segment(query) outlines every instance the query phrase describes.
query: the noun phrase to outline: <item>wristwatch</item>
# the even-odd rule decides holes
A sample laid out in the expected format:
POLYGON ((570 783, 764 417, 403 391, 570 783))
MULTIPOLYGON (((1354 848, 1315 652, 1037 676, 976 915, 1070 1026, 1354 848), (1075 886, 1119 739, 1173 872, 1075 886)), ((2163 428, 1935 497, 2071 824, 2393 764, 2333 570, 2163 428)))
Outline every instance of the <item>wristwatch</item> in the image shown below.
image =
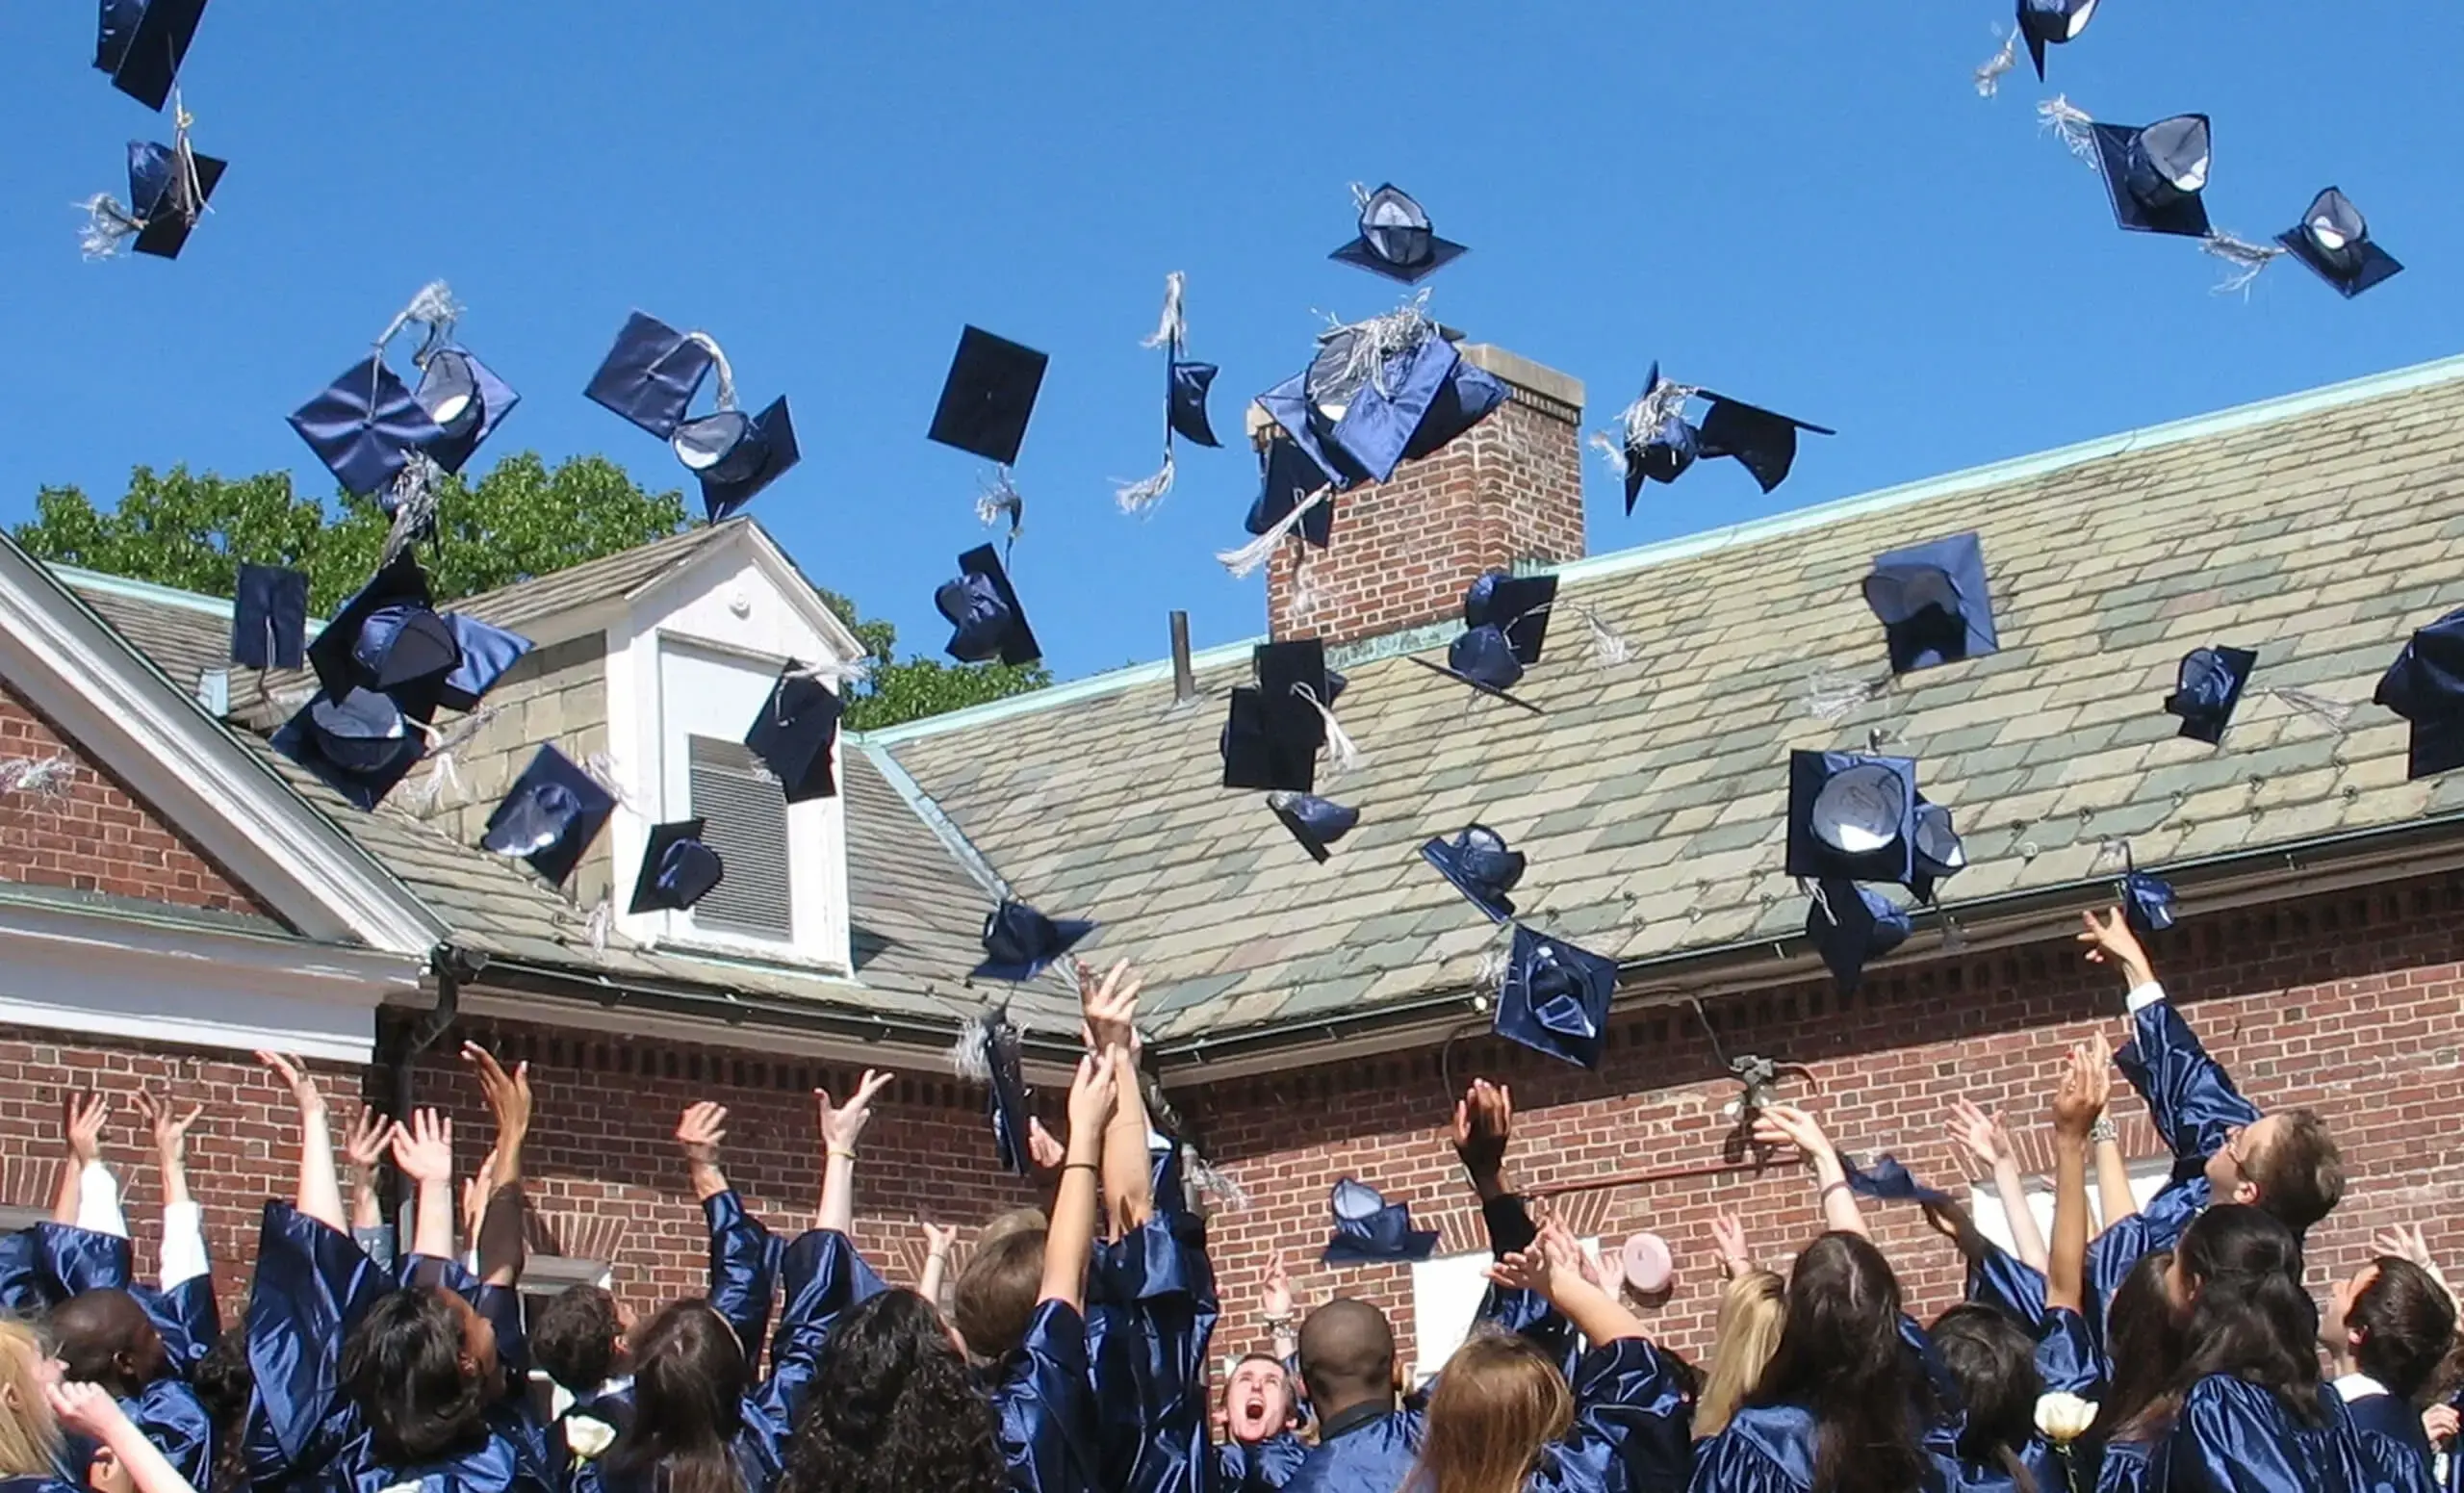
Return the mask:
POLYGON ((2109 1116, 2099 1116, 2092 1127, 2090 1137, 2092 1143, 2118 1142, 2118 1124, 2109 1116))

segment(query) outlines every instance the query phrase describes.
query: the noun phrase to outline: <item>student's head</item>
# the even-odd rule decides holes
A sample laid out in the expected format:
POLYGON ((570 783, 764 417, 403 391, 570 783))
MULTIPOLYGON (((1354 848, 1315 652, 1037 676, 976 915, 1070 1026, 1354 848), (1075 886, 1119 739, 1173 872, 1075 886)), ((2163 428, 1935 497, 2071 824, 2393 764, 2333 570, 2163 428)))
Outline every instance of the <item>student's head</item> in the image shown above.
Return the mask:
POLYGON ((606 1455, 611 1476, 636 1473, 673 1493, 741 1493, 743 1483, 732 1444, 741 1423, 740 1407, 751 1377, 734 1328, 703 1300, 673 1302, 639 1326, 630 1345, 633 1377, 633 1418, 606 1455))
POLYGON ((80 1294, 55 1307, 48 1322, 68 1379, 98 1384, 118 1399, 132 1398, 167 1369, 169 1359, 158 1331, 139 1301, 123 1289, 98 1289, 80 1294))
POLYGON ((2173 1404, 2170 1393, 2182 1357, 2181 1322, 2173 1310, 2169 1290, 2172 1250, 2159 1250, 2141 1256, 2117 1286, 2107 1309, 2107 1341, 2113 1377, 2088 1438, 2094 1441, 2152 1442, 2169 1427, 2173 1404))
POLYGON ((1494 1331, 1476 1331, 1448 1360, 1429 1400, 1420 1454, 1404 1486, 1408 1493, 1519 1493, 1543 1447, 1564 1434, 1572 1421, 1573 1399, 1560 1369, 1527 1339, 1494 1331))
POLYGON ((1040 1292, 1045 1228, 1017 1223, 998 1230, 988 1227, 955 1280, 952 1296, 952 1322, 969 1352, 985 1360, 998 1361, 1022 1345, 1033 1319, 1040 1292))
POLYGON ((1897 1279, 1880 1251, 1862 1235, 1832 1231, 1819 1237, 1798 1255, 1787 1285, 1780 1342, 1747 1403, 1810 1408, 1819 1427, 1812 1483, 1833 1493, 1896 1493, 1923 1482, 1928 1466, 1917 1441, 1915 1411, 1926 1406, 1927 1385, 1898 1336, 1903 1299, 1897 1279))
POLYGON ((245 1432, 254 1391, 254 1377, 244 1331, 224 1331, 191 1371, 188 1377, 216 1430, 214 1463, 210 1470, 209 1487, 197 1489, 197 1493, 244 1493, 249 1486, 245 1432))
POLYGON ((1984 1305, 1964 1304, 1950 1308, 1935 1321, 1929 1334, 1952 1381, 1957 1385, 1965 1416, 1958 1452, 1964 1461, 1981 1466, 2011 1468, 2034 1435, 2035 1406, 2044 1388, 2036 1361, 2036 1338, 2003 1312, 1984 1305))
POLYGON ((528 1333, 533 1361, 558 1384, 576 1395, 587 1394, 625 1371, 627 1335, 634 1326, 632 1315, 609 1290, 585 1282, 560 1293, 541 1308, 528 1333))
POLYGON ((1247 1353, 1236 1363, 1225 1384, 1225 1424, 1232 1438, 1246 1445, 1261 1442, 1291 1428, 1295 1420, 1296 1404, 1289 1377, 1282 1362, 1268 1353, 1247 1353))
POLYGON ((2320 1116, 2305 1108, 2270 1113, 2248 1125, 2229 1132, 2226 1142, 2208 1160, 2206 1170, 2213 1200, 2259 1206, 2285 1223, 2297 1236, 2324 1218, 2339 1202, 2346 1183, 2340 1151, 2320 1116))
POLYGON ((2454 1341, 2457 1315, 2444 1289, 2422 1268, 2400 1257, 2382 1257, 2372 1260, 2334 1288, 2331 1306, 2323 1323, 2322 1339, 2329 1349, 2402 1401, 2418 1401, 2429 1387, 2454 1341))
POLYGON ((1008 1485, 995 1413, 933 1306, 911 1291, 888 1290, 860 1303, 842 1318, 821 1355, 806 1410, 790 1443, 780 1493, 870 1493, 883 1489, 932 1489, 938 1493, 997 1493, 1008 1485))
POLYGON ((428 1462, 485 1439, 484 1408, 502 1392, 502 1377, 492 1327, 456 1292, 414 1286, 385 1294, 366 1312, 344 1345, 340 1370, 345 1387, 367 1419, 377 1453, 391 1463, 428 1462))
POLYGON ((1725 1283, 1717 1320, 1712 1358, 1698 1399, 1692 1431, 1700 1439, 1721 1431, 1754 1387, 1777 1347, 1784 1321, 1786 1286, 1775 1272, 1751 1267, 1725 1283))
POLYGON ((1341 1299, 1326 1302, 1310 1313, 1302 1325, 1298 1347, 1300 1373, 1316 1414, 1322 1420, 1365 1402, 1381 1401, 1391 1403, 1399 1384, 1393 1328, 1381 1309, 1358 1300, 1341 1299))
POLYGON ((39 1477, 51 1474, 63 1438, 44 1393, 45 1387, 62 1381, 62 1366, 48 1344, 35 1328, 21 1321, 0 1318, 0 1476, 39 1477))
POLYGON ((2208 1375, 2229 1375, 2271 1391, 2289 1415, 2303 1424, 2315 1424, 2320 1413, 2316 1396, 2320 1376, 2315 1346, 2319 1327, 2317 1308, 2301 1282, 2302 1257, 2298 1241, 2284 1221, 2253 1205, 2226 1204, 2209 1208, 2192 1223, 2175 1248, 2168 1287, 2186 1348, 2173 1386, 2180 1395, 2208 1375))

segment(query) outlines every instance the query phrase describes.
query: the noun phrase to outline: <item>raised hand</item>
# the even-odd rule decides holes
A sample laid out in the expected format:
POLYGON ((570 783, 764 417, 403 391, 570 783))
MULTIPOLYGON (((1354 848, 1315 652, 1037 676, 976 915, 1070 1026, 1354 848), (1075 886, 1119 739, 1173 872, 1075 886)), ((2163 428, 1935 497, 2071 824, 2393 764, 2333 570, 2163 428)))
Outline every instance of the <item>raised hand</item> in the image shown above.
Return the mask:
POLYGON ((711 1101, 699 1101, 689 1106, 682 1114, 674 1132, 675 1138, 687 1161, 695 1167, 715 1167, 719 1165, 729 1113, 726 1107, 711 1101))
POLYGON ((1499 1176, 1511 1139, 1513 1115, 1510 1089, 1480 1078, 1473 1083, 1455 1108, 1452 1126, 1453 1145, 1468 1173, 1477 1182, 1499 1176))
POLYGON ((1280 1248, 1272 1252, 1265 1276, 1261 1298, 1261 1313, 1270 1325, 1282 1324, 1289 1325, 1294 1319, 1294 1297, 1286 1261, 1280 1248))
POLYGON ((159 1102, 147 1092, 141 1090, 133 1097, 132 1102, 140 1117, 149 1127, 157 1152, 168 1165, 184 1158, 186 1139, 190 1128, 202 1114, 202 1103, 192 1105, 185 1115, 180 1115, 167 1102, 159 1102))
POLYGON ((1118 1046, 1136 1055, 1142 1047, 1135 1024, 1137 998, 1142 987, 1142 979, 1125 959, 1116 961, 1098 982, 1092 966, 1080 960, 1075 965, 1082 1000, 1082 1036, 1091 1052, 1118 1046))
POLYGON ((878 1094, 891 1082, 894 1075, 888 1071, 867 1069, 863 1073, 855 1092, 844 1104, 834 1107, 827 1090, 814 1090, 820 1132, 828 1152, 852 1154, 871 1117, 871 1106, 878 1094))
POLYGON ((2108 908, 2102 915, 2092 910, 2082 913, 2083 930, 2075 938, 2085 946, 2084 955, 2088 962, 2114 965, 2134 987, 2152 980, 2152 967, 2148 963, 2143 946, 2131 930, 2120 908, 2108 908))
POLYGON ((1048 1172, 1058 1171, 1065 1160, 1065 1148, 1061 1141, 1054 1138, 1042 1123, 1040 1118, 1030 1117, 1028 1149, 1031 1162, 1038 1170, 1048 1172))
POLYGON ((1819 1123, 1807 1112, 1794 1106, 1774 1104, 1764 1107, 1756 1114, 1753 1124, 1753 1138, 1757 1144, 1769 1146, 1791 1145, 1815 1164, 1837 1161, 1835 1149, 1819 1123))
POLYGON ((110 1097, 100 1094, 71 1093, 64 1101, 64 1145, 70 1162, 80 1170, 98 1162, 101 1154, 101 1132, 111 1111, 110 1097))
POLYGON ((345 1155, 354 1177, 371 1177, 389 1152, 393 1126, 389 1119, 371 1105, 363 1105, 345 1143, 345 1155))
POLYGON ((434 1109, 423 1108, 414 1113, 410 1126, 395 1125, 390 1138, 393 1160, 403 1175, 424 1186, 442 1185, 452 1179, 452 1129, 450 1120, 440 1117, 434 1109))
POLYGON ((1724 1275, 1732 1278, 1753 1267, 1741 1219, 1733 1215, 1720 1214, 1712 1218, 1709 1227, 1724 1275))
POLYGON ((490 1200, 494 1194, 500 1162, 499 1150, 492 1148, 482 1160, 475 1174, 460 1183, 461 1221, 464 1240, 475 1248, 490 1200))
POLYGON ((255 1054, 257 1061, 268 1068, 290 1090, 300 1115, 322 1118, 326 1112, 325 1100, 314 1078, 297 1057, 259 1049, 255 1054))
POLYGON ((526 1135, 532 1117, 532 1096, 527 1078, 527 1062, 518 1063, 508 1075, 493 1053, 474 1043, 465 1042, 460 1057, 472 1068, 480 1084, 483 1096, 494 1119, 501 1146, 526 1135))
POLYGON ((96 1383, 78 1381, 55 1381, 44 1386, 43 1393, 57 1421, 64 1429, 96 1441, 104 1440, 115 1430, 129 1424, 125 1413, 110 1392, 96 1383))
POLYGON ((1103 1052, 1083 1057, 1078 1065, 1068 1096, 1069 1145, 1072 1148, 1087 1145, 1107 1123, 1117 1098, 1118 1071, 1123 1055, 1120 1048, 1107 1048, 1103 1052))
POLYGON ((2112 1056, 2101 1034, 2071 1047, 2052 1106, 2053 1121, 2057 1134, 2085 1145, 2110 1095, 2112 1056))
POLYGON ((955 1245, 959 1230, 956 1225, 937 1225, 929 1221, 918 1220, 919 1227, 925 1238, 928 1257, 937 1257, 946 1258, 955 1245))
POLYGON ((2001 1162, 2015 1160, 2015 1151, 2009 1132, 2000 1117, 1982 1108, 1963 1097, 1953 1099, 1948 1128, 1953 1138, 1988 1171, 2001 1162))

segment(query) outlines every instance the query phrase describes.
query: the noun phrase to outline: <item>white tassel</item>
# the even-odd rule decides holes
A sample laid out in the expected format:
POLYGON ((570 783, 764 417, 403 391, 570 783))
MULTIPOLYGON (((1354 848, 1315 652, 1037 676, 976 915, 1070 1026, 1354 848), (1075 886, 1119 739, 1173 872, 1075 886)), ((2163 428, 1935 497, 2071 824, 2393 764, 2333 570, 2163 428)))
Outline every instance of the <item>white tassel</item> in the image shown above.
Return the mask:
POLYGON ((432 811, 442 803, 449 787, 457 803, 461 801, 463 789, 454 753, 447 751, 432 754, 430 770, 405 793, 411 805, 423 813, 432 811))
POLYGON ((1603 454, 1604 460, 1618 477, 1623 478, 1629 474, 1629 462, 1624 442, 1604 431, 1593 433, 1589 438, 1588 444, 1603 454))
POLYGON ((2213 232, 2201 243, 2201 251, 2225 263, 2228 267, 2223 278, 2213 289, 2213 294, 2227 295, 2239 292, 2246 295, 2248 288, 2272 261, 2289 252, 2279 245, 2251 243, 2227 232, 2213 232))
POLYGON ((1184 1145, 1182 1153, 1184 1172, 1191 1190, 1212 1198, 1223 1212, 1241 1212, 1248 1210, 1252 1204, 1251 1197, 1230 1176, 1217 1168, 1195 1150, 1184 1145))
POLYGON ((1997 96, 2001 78, 2015 66, 2020 37, 2018 29, 2015 24, 1997 53, 1974 70, 1973 83, 1980 97, 1991 98, 1997 96))
POLYGON ((1310 510, 1330 498, 1331 488, 1321 488, 1296 503, 1293 509, 1262 534, 1234 550, 1217 552, 1216 558, 1236 578, 1246 578, 1267 561, 1283 539, 1293 532, 1310 510))
POLYGON ((1366 759, 1354 740, 1343 728, 1330 707, 1321 700, 1316 690, 1305 683, 1296 683, 1292 691, 1307 702, 1322 717, 1331 776, 1339 777, 1365 764, 1366 759))
POLYGON ((99 193, 75 206, 89 215, 89 221, 81 230, 81 248, 85 259, 93 260, 115 257, 120 250, 123 241, 142 231, 145 224, 107 193, 99 193))
POLYGON ((1168 443, 1163 465, 1157 473, 1140 481, 1116 487, 1116 500, 1120 511, 1125 514, 1143 514, 1170 491, 1174 480, 1174 462, 1172 452, 1168 443))
POLYGON ((1818 719, 1835 723, 1863 704, 1882 698, 1891 687, 1890 676, 1867 678, 1833 673, 1817 672, 1809 682, 1806 695, 1809 711, 1818 719))
POLYGON ((789 678, 819 680, 842 694, 851 687, 860 685, 868 680, 873 660, 868 656, 846 661, 833 659, 808 664, 800 662, 786 673, 789 678))
POLYGON ((686 339, 704 348, 711 356, 717 375, 716 410, 729 411, 736 408, 736 392, 732 376, 732 366, 717 342, 705 332, 696 330, 686 334, 686 339))
POLYGON ((1629 450, 1645 449, 1673 424, 1682 420, 1685 403, 1699 395, 1700 389, 1665 379, 1619 412, 1615 431, 1595 433, 1591 441, 1621 477, 1629 475, 1629 450))
POLYGON ((969 1018, 962 1027, 950 1054, 953 1070, 960 1079, 974 1083, 989 1083, 991 1079, 990 1045, 993 1038, 994 1013, 987 1011, 969 1018))
POLYGON ((1349 333, 1346 361, 1340 369, 1328 371, 1327 382, 1311 384, 1304 392, 1312 401, 1321 404, 1347 404, 1362 386, 1373 384, 1381 395, 1393 393, 1383 382, 1389 357, 1417 348, 1437 332, 1436 323, 1425 314, 1430 291, 1423 289, 1393 312, 1353 323, 1344 323, 1329 315, 1330 329, 1319 335, 1321 345, 1349 333))
POLYGON ((638 814, 640 811, 634 799, 626 789, 622 781, 622 763, 610 753, 603 751, 589 754, 582 764, 585 772, 603 786, 622 807, 638 814))
POLYGON ((1184 274, 1178 270, 1168 273, 1166 298, 1160 322, 1155 333, 1142 342, 1141 346, 1148 348, 1177 348, 1185 342, 1186 328, 1183 307, 1184 274))
POLYGON ((2040 103, 2038 112, 2041 128, 2051 130, 2057 134, 2066 148, 2092 167, 2101 170, 2100 159, 2091 127, 2094 122, 2091 116, 2068 102, 2066 95, 2058 95, 2052 99, 2040 103))
POLYGON ((2262 690, 2334 734, 2342 734, 2349 730, 2349 720, 2355 705, 2297 688, 2276 686, 2262 690))
POLYGON ((1632 657, 1631 646, 1622 635, 1606 626, 1593 609, 1587 606, 1578 606, 1577 610, 1585 622, 1589 637, 1591 662, 1597 667, 1614 667, 1630 662, 1632 657))
POLYGON ((980 522, 989 528, 1007 517, 1010 527, 1005 542, 1013 544, 1021 532, 1023 521, 1023 499, 1013 484, 1007 467, 1000 467, 989 484, 983 487, 977 500, 976 512, 980 522))
POLYGON ((1512 955, 1510 946, 1502 946, 1493 941, 1481 954, 1474 978, 1475 991, 1485 992, 1500 992, 1512 970, 1512 955))
POLYGON ((594 952, 604 953, 613 929, 614 912, 612 900, 603 894, 588 914, 585 926, 585 937, 594 952))
POLYGON ((1820 882, 1799 878, 1800 888, 1810 895, 1814 906, 1819 909, 1824 919, 1835 927, 1838 926, 1838 918, 1832 908, 1827 894, 1820 882))
POLYGON ((64 753, 42 758, 0 759, 0 795, 18 793, 50 799, 64 798, 73 780, 76 762, 64 753))
POLYGON ((442 468, 424 452, 412 451, 379 504, 392 515, 392 526, 380 555, 379 571, 391 565, 399 555, 435 533, 438 506, 436 488, 445 477, 442 468))
POLYGON ((406 326, 417 324, 423 328, 422 346, 414 354, 413 362, 424 365, 432 349, 448 341, 464 308, 453 298, 449 285, 441 279, 425 284, 374 342, 380 352, 406 326))

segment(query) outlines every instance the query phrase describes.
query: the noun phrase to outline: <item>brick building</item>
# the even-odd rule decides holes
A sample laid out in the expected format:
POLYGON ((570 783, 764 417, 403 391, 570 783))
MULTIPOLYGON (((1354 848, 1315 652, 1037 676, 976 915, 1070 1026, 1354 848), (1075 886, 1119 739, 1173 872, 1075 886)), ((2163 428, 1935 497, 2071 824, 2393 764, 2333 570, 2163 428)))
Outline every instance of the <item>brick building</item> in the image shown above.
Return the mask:
MULTIPOLYGON (((532 1189, 552 1274, 602 1272, 647 1302, 699 1280, 699 1232, 666 1132, 691 1098, 731 1104, 736 1179, 777 1218, 808 1206, 817 1173, 806 1092, 872 1063, 905 1074, 867 1143, 860 1231, 898 1270, 914 1262, 916 1218, 973 1223, 1034 1194, 991 1168, 978 1094, 946 1075, 945 1047, 989 992, 965 985, 980 914, 1000 890, 1104 923, 1093 952, 1134 956, 1148 971, 1148 1060, 1201 1146, 1248 1195, 1215 1220, 1227 1352, 1259 1342, 1252 1295, 1271 1250, 1288 1247, 1303 1296, 1373 1295, 1431 1361, 1459 1328, 1478 1224, 1441 1135, 1454 1094, 1476 1073, 1512 1081, 1524 1118, 1515 1171, 1587 1235, 1657 1228, 1681 1252, 1665 1335, 1699 1350, 1709 1328, 1707 1218, 1736 1211, 1765 1256, 1784 1257, 1814 1225, 1802 1173, 1726 1159, 1720 1049, 1810 1063, 1841 1144, 1953 1175, 1942 1108, 1963 1094, 2034 1123, 2062 1046, 2119 1012, 2118 992, 2071 945, 2077 912, 2109 896, 2112 839, 2176 883, 2186 914, 2152 953, 2197 1027, 2260 1104, 2317 1103, 2333 1118, 2357 1181, 2316 1240, 2315 1273, 2348 1268, 2375 1225, 2417 1218, 2447 1249, 2463 1166, 2427 1141, 2464 1115, 2454 1023, 2464 973, 2464 785, 2405 779, 2403 725, 2365 702, 2408 631, 2456 604, 2464 524, 2464 359, 1851 499, 1680 542, 1582 558, 1579 382, 1486 348, 1513 400, 1469 437, 1339 506, 1333 552, 1270 572, 1270 632, 1337 639, 1345 722, 1370 761, 1326 789, 1364 813, 1328 865, 1314 866, 1255 798, 1218 786, 1219 693, 1247 670, 1247 644, 1199 655, 1184 700, 1168 661, 842 742, 839 799, 784 811, 727 747, 783 657, 851 656, 856 647, 756 524, 736 520, 461 604, 538 643, 456 755, 460 779, 359 814, 263 747, 299 683, 225 675, 222 603, 38 564, 0 543, 0 758, 67 758, 64 791, 0 795, 0 1131, 23 1142, 0 1174, 8 1204, 39 1198, 62 1087, 160 1080, 213 1104, 197 1169, 218 1255, 239 1256, 256 1198, 286 1186, 284 1105, 245 1050, 293 1046, 380 1101, 475 1103, 443 1053, 467 1031, 532 1062, 541 1102, 532 1189), (1883 741, 1918 759, 1926 796, 1954 811, 1972 862, 1852 1000, 1836 995, 1802 939, 1806 902, 1781 869, 1786 752, 1883 741), (1621 1000, 1601 1071, 1588 1074, 1489 1039, 1476 968, 1496 935, 1415 853, 1477 816, 1531 857, 1518 898, 1529 921, 1622 962, 1621 1000), (1882 550, 1971 529, 1983 536, 2002 651, 1908 676, 1840 713, 1811 709, 1809 687, 1884 675, 1883 646, 1857 581, 1882 550), (614 773, 629 799, 566 895, 471 847, 488 805, 539 742, 614 773), (1482 702, 1401 656, 1443 647, 1462 584, 1499 563, 1554 568, 1568 604, 1525 690, 1545 718, 1482 702), (709 813, 735 888, 722 904, 590 929, 593 904, 629 887, 649 822, 709 813), (1315 1265, 1329 1185, 1348 1172, 1410 1202, 1446 1241, 1428 1265, 1329 1272, 1315 1265), (2261 669, 2221 751, 2178 738, 2158 704, 2184 651, 2209 641, 2257 649, 2261 669), (1630 662, 1591 663, 1578 606, 1634 645, 1630 662), (2358 705, 2341 730, 2269 689, 2358 705)), ((1049 984, 1014 993, 1046 1111, 1074 1038, 1067 997, 1049 984)), ((1927 1310, 1957 1288, 1950 1248, 1894 1211, 1882 1232, 1927 1310)), ((2123 1103, 2127 1145, 2157 1151, 2134 1102, 2123 1103)), ((141 1218, 153 1178, 131 1166, 141 1218)))

